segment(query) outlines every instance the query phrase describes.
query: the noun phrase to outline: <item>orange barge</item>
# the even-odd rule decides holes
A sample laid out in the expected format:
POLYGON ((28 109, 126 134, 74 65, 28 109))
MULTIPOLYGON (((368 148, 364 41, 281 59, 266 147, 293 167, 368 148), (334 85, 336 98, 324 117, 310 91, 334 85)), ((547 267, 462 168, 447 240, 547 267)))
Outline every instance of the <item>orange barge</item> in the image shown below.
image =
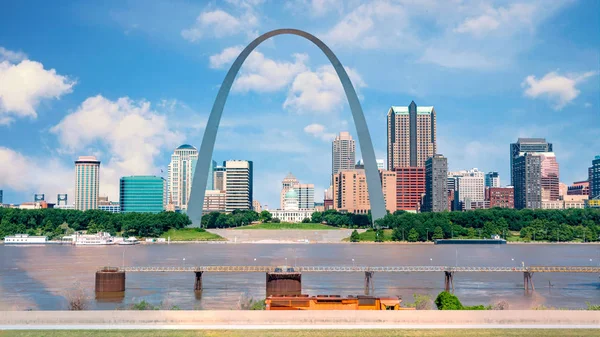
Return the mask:
POLYGON ((275 295, 269 296, 266 300, 266 310, 410 310, 414 308, 404 308, 400 307, 401 299, 397 297, 354 296, 342 297, 338 295, 319 295, 315 296, 303 295, 291 295, 283 296, 275 295))

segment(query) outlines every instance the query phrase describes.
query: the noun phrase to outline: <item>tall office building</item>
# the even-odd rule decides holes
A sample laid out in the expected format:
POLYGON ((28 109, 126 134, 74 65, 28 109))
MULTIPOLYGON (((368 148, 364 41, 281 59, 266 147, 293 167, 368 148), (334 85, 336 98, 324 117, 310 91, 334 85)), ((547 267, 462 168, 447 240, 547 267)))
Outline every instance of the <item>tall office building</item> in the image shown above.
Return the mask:
POLYGON ((75 193, 75 208, 79 210, 97 209, 98 204, 99 186, 99 179, 100 161, 94 156, 80 156, 75 162, 75 172, 76 176, 75 193))
POLYGON ((297 184, 294 188, 298 195, 298 204, 300 209, 314 209, 314 184, 297 184))
POLYGON ((447 184, 448 167, 446 158, 443 155, 437 154, 427 159, 425 166, 425 196, 423 205, 421 209, 422 211, 431 212, 441 212, 448 209, 447 184))
POLYGON ((149 176, 129 176, 120 178, 120 194, 119 198, 120 212, 125 213, 135 212, 142 213, 159 213, 164 211, 167 203, 166 188, 166 181, 163 177, 149 176))
POLYGON ((284 209, 285 203, 285 197, 286 193, 296 185, 300 183, 299 182, 297 178, 290 172, 289 172, 287 176, 283 179, 282 184, 282 189, 280 193, 280 209, 284 209))
POLYGON ((485 174, 485 187, 500 187, 500 178, 498 172, 489 172, 485 174))
POLYGON ((551 152, 546 152, 544 153, 531 153, 534 155, 540 156, 541 162, 541 187, 542 201, 555 201, 559 200, 560 193, 559 192, 559 166, 556 160, 555 154, 551 152))
POLYGON ((176 209, 187 210, 188 201, 191 191, 193 178, 198 158, 198 152, 196 148, 188 144, 183 144, 176 149, 171 157, 171 161, 168 167, 168 177, 167 181, 168 191, 168 200, 170 200, 176 209))
POLYGON ((0 206, 3 202, 3 190, 0 190, 0 206))
POLYGON ((590 190, 589 198, 590 200, 595 199, 600 199, 600 154, 599 156, 595 156, 595 158, 592 162, 592 166, 588 169, 589 179, 589 192, 590 190))
POLYGON ((525 153, 517 157, 513 160, 514 196, 514 207, 518 209, 528 208, 531 209, 537 209, 542 208, 542 182, 541 178, 542 174, 541 164, 542 160, 542 156, 525 153))
POLYGON ((253 165, 252 161, 238 160, 229 160, 224 162, 224 166, 226 171, 225 187, 226 197, 226 211, 229 212, 236 210, 251 210, 253 202, 253 165))
POLYGON ((206 189, 209 190, 213 190, 215 189, 214 184, 214 172, 217 166, 217 165, 216 161, 212 160, 210 165, 209 170, 208 176, 206 189))
POLYGON ((332 175, 336 174, 343 170, 350 170, 354 169, 356 147, 355 142, 352 138, 349 132, 341 132, 334 140, 332 144, 332 175))
POLYGON ((216 190, 225 191, 226 185, 225 187, 226 175, 226 170, 224 166, 217 166, 214 168, 213 177, 213 189, 216 190))
POLYGON ((484 172, 480 171, 476 168, 454 172, 448 172, 448 177, 454 178, 455 187, 454 188, 455 192, 454 201, 454 210, 459 210, 463 208, 462 203, 467 205, 466 209, 470 209, 471 202, 479 202, 485 200, 485 176, 484 172))
POLYGON ((553 147, 552 143, 547 142, 545 138, 518 138, 517 143, 510 143, 510 154, 511 176, 511 185, 515 186, 514 173, 514 160, 518 157, 524 153, 529 152, 553 152, 553 147))
POLYGON ((436 112, 433 106, 418 107, 413 100, 408 107, 402 106, 392 106, 389 110, 387 116, 387 162, 388 170, 393 170, 397 168, 412 167, 423 167, 427 159, 436 153, 436 112))

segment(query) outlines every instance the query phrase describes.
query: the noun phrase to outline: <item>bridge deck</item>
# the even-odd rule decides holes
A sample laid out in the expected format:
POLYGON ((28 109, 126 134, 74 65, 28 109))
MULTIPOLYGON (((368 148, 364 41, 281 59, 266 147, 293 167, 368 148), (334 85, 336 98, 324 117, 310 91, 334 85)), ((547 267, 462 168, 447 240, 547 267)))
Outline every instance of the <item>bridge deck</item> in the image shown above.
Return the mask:
MULTIPOLYGON (((284 267, 284 271, 288 268, 293 268, 294 272, 398 272, 441 272, 445 271, 452 272, 533 272, 538 273, 542 272, 577 273, 600 273, 600 267, 586 266, 539 266, 517 267, 476 267, 428 266, 377 266, 373 267, 359 266, 301 266, 297 267, 284 267)), ((126 267, 119 267, 119 269, 128 272, 235 272, 275 272, 276 268, 282 268, 275 266, 200 266, 178 267, 159 266, 149 267, 141 267, 130 266, 126 267)))

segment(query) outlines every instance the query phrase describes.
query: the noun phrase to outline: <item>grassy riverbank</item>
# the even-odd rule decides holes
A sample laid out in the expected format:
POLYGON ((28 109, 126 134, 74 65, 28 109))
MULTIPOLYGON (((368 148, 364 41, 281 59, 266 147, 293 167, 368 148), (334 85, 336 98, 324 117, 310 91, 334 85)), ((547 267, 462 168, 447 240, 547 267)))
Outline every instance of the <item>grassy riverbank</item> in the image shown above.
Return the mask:
MULTIPOLYGON (((375 242, 376 238, 376 232, 371 230, 368 230, 362 233, 359 233, 359 238, 360 238, 359 242, 375 242)), ((394 232, 390 229, 385 229, 387 230, 383 230, 383 241, 385 242, 389 242, 393 241, 392 236, 392 232, 394 232)), ((350 237, 343 239, 344 242, 348 242, 350 241, 350 237)))
POLYGON ((36 337, 40 336, 51 337, 118 337, 122 336, 133 337, 223 337, 344 337, 353 337, 357 336, 368 337, 378 337, 383 336, 396 337, 481 337, 494 337, 499 336, 515 337, 519 336, 538 337, 555 336, 576 337, 598 336, 598 330, 586 329, 449 329, 443 330, 439 329, 425 330, 388 330, 375 329, 371 330, 182 330, 178 331, 162 330, 89 330, 85 331, 79 330, 66 331, 62 330, 0 331, 0 337, 36 337))
POLYGON ((334 227, 318 223, 290 223, 283 222, 279 223, 264 223, 238 227, 234 228, 237 230, 260 229, 275 230, 290 229, 299 230, 338 230, 339 228, 334 227))
POLYGON ((170 238, 171 241, 225 241, 226 239, 216 234, 211 233, 199 228, 185 228, 183 229, 171 229, 161 235, 161 238, 170 238))

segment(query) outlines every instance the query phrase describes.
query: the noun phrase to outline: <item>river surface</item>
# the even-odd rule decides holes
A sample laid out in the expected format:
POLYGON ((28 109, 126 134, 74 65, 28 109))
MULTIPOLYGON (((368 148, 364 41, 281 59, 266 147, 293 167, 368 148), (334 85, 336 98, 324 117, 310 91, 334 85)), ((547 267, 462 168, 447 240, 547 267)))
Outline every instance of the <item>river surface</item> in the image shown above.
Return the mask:
MULTIPOLYGON (((154 244, 150 245, 81 247, 56 245, 36 246, 0 246, 0 310, 63 310, 67 308, 67 294, 75 289, 85 289, 89 296, 89 308, 103 310, 123 308, 142 300, 168 308, 175 305, 183 309, 236 309, 242 295, 257 299, 265 297, 265 273, 204 273, 202 294, 194 294, 194 273, 128 273, 126 277, 126 291, 123 298, 112 301, 94 299, 94 273, 101 266, 169 266, 246 265, 349 266, 425 266, 520 266, 523 261, 527 265, 598 266, 600 261, 600 245, 557 244, 457 246, 453 245, 327 244, 154 244)), ((523 289, 523 273, 456 273, 454 277, 455 293, 465 305, 491 304, 506 300, 512 309, 527 309, 541 305, 564 308, 583 308, 586 302, 600 304, 600 282, 598 274, 554 273, 537 273, 532 276, 537 291, 526 293, 523 289)), ((400 295, 407 301, 411 301, 414 293, 429 294, 434 298, 444 288, 444 274, 440 272, 412 273, 375 273, 375 295, 400 295)), ((302 293, 314 295, 323 294, 356 295, 364 293, 364 273, 303 273, 302 278, 302 293)))

